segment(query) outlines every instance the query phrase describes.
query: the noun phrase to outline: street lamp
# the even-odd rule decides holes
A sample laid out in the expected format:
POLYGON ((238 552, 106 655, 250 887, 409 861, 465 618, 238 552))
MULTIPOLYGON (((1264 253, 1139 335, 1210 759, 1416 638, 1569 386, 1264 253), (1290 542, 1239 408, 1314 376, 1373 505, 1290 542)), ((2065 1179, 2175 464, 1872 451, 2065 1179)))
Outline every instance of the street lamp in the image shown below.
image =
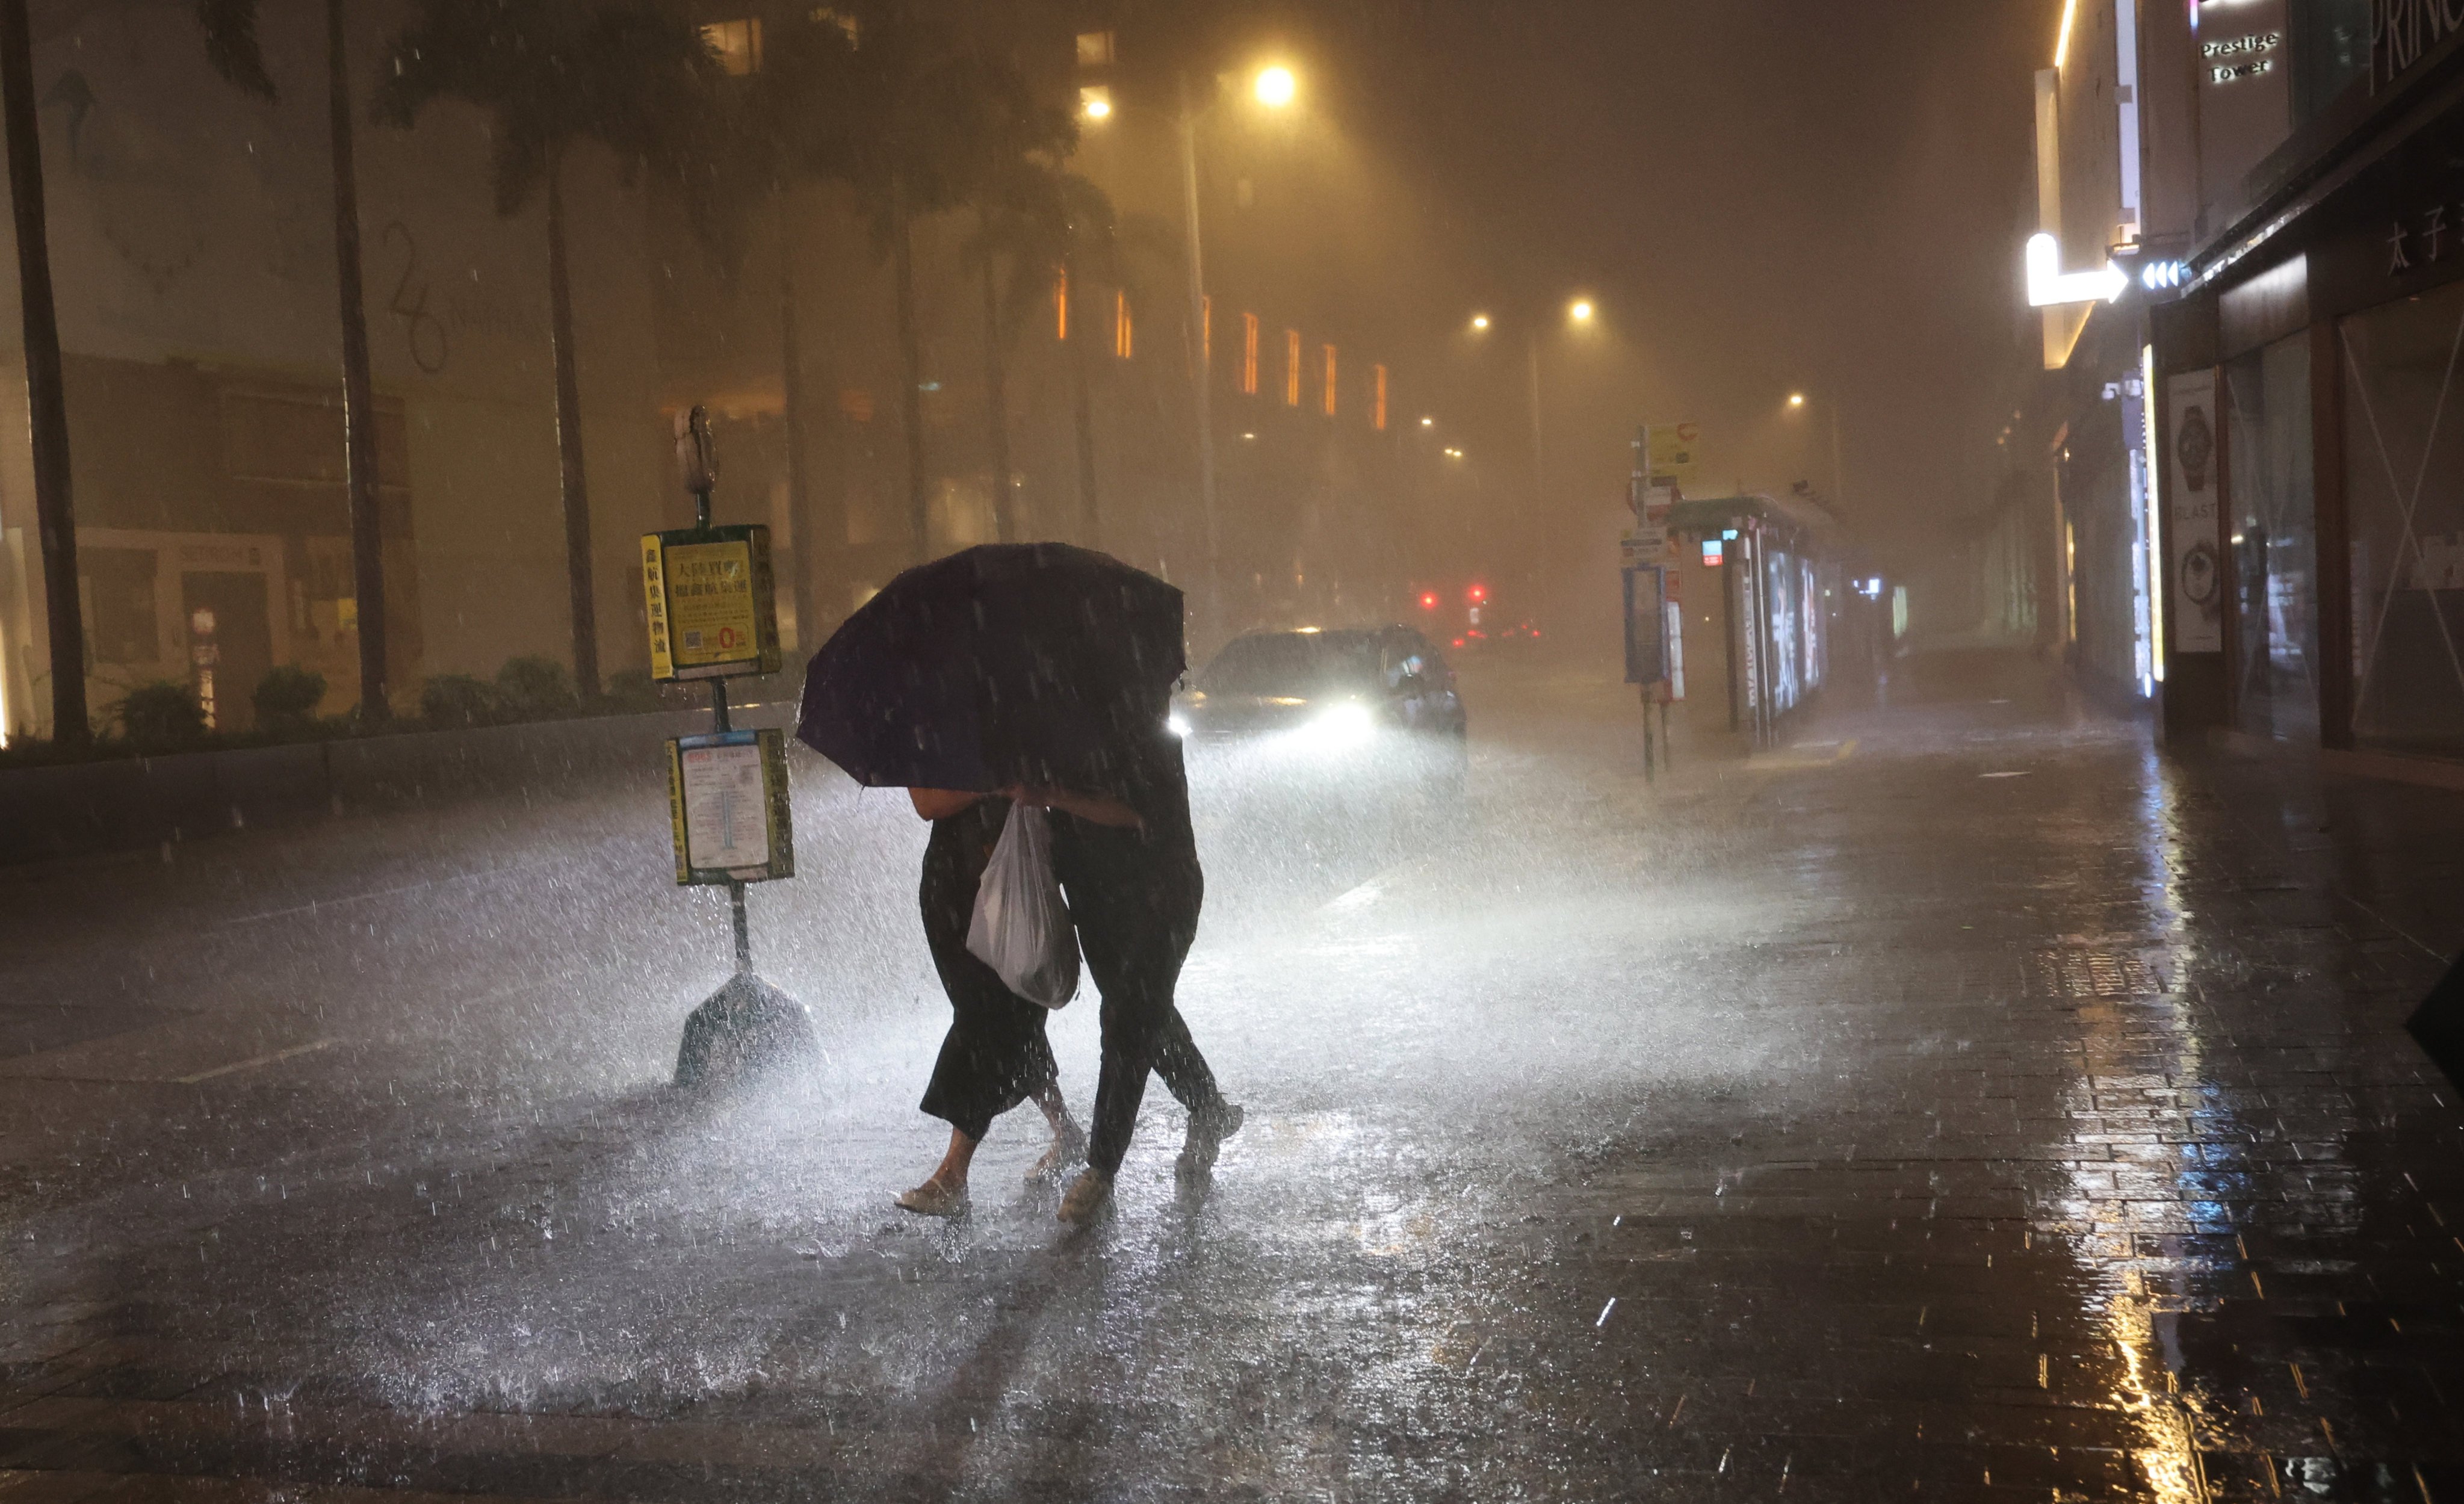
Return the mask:
MULTIPOLYGON (((1213 100, 1202 110, 1194 103, 1186 75, 1177 79, 1177 109, 1180 142, 1185 232, 1189 247, 1187 293, 1190 343, 1187 354, 1193 370, 1203 518, 1207 626, 1221 625, 1221 594, 1216 469, 1212 431, 1211 378, 1203 348, 1206 307, 1196 142, 1199 118, 1212 109, 1213 100)), ((1257 104, 1277 111, 1290 106, 1297 99, 1297 79, 1290 67, 1273 63, 1258 71, 1251 84, 1257 104)), ((1081 114, 1089 124, 1104 124, 1115 113, 1109 88, 1097 86, 1081 90, 1081 114)))
MULTIPOLYGON (((1827 402, 1833 465, 1834 499, 1844 506, 1846 499, 1846 493, 1841 443, 1839 404, 1836 401, 1827 402)), ((1803 391, 1794 391, 1788 396, 1785 407, 1792 411, 1801 410, 1807 406, 1808 398, 1803 391)))
MULTIPOLYGON (((1545 450, 1542 408, 1541 330, 1539 319, 1529 319, 1526 326, 1531 437, 1532 481, 1536 499, 1545 494, 1545 450)), ((1565 305, 1568 327, 1587 329, 1594 325, 1599 309, 1589 296, 1575 296, 1565 305)), ((1493 325, 1489 315, 1481 311, 1472 316, 1469 328, 1477 335, 1486 333, 1493 325)))

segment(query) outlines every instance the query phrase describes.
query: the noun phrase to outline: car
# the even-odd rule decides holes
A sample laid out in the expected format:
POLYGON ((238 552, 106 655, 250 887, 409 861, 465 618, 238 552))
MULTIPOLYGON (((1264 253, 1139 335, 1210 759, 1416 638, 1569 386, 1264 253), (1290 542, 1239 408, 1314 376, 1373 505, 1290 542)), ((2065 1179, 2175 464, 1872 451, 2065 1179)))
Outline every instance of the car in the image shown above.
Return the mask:
POLYGON ((1386 626, 1334 630, 1309 628, 1250 631, 1231 641, 1175 696, 1171 724, 1176 733, 1192 741, 1272 741, 1301 750, 1338 753, 1359 748, 1385 747, 1446 785, 1460 786, 1465 761, 1467 717, 1450 667, 1437 647, 1410 626, 1386 626))

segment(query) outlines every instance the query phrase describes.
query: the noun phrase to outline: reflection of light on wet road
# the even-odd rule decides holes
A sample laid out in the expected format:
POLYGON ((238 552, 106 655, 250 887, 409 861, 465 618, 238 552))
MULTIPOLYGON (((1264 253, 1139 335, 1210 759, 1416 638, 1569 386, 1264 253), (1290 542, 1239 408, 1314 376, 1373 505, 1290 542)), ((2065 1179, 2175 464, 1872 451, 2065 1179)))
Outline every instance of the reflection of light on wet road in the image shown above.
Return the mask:
MULTIPOLYGON (((2069 1192, 2055 1204, 2062 1220, 2040 1230, 2067 1239, 2086 1267, 2090 1315, 2118 1359, 2110 1398, 2140 1432, 2136 1460, 2151 1495, 2167 1504, 2207 1504, 2211 1494, 2198 1446, 2198 1428, 2221 1418, 2202 1412, 2198 1396, 2181 1391, 2171 1323, 2202 1294, 2192 1284, 2222 1265, 2198 1253, 2205 1241, 2233 1233, 2228 1208, 2218 1193, 2238 1173, 2207 1158, 2211 1146, 2231 1147, 2246 1139, 2223 1095, 2211 1087, 2188 974, 2197 959, 2186 946, 2158 944, 2136 954, 2089 951, 2051 974, 2057 993, 2081 994, 2082 1070, 2066 1094, 2065 1116, 2100 1131, 2079 1136, 2068 1160, 2069 1192), (2101 1142, 2108 1157, 2090 1160, 2087 1147, 2101 1142)), ((2180 935, 2188 915, 2177 866, 2178 825, 2169 772, 2150 754, 2142 761, 2135 859, 2143 869, 2135 887, 2147 906, 2141 943, 2180 935)))

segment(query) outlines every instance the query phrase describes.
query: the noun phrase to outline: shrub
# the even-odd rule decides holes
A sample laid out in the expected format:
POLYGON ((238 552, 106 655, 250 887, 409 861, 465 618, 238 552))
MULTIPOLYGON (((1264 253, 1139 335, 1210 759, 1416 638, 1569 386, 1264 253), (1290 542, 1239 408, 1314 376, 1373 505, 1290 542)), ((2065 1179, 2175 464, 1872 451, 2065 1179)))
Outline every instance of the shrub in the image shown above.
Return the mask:
POLYGON ((501 707, 508 718, 520 719, 548 719, 573 714, 580 706, 569 673, 562 664, 544 657, 523 656, 508 660, 497 672, 495 686, 501 707))
POLYGON ((253 700, 258 726, 272 733, 297 733, 308 729, 315 720, 317 708, 326 694, 328 685, 324 675, 295 664, 275 667, 266 674, 254 689, 253 700))
POLYGON ((644 713, 680 708, 687 702, 683 697, 671 695, 667 687, 652 680, 646 669, 627 669, 609 675, 603 698, 607 709, 620 712, 644 713))
POLYGON ((428 676, 422 687, 419 700, 421 719, 437 728, 464 728, 491 723, 500 718, 500 703, 495 688, 485 680, 468 675, 447 674, 428 676))
POLYGON ((120 727, 122 736, 139 746, 175 746, 201 739, 206 731, 204 712, 193 686, 172 681, 157 681, 138 686, 109 708, 109 713, 120 727))

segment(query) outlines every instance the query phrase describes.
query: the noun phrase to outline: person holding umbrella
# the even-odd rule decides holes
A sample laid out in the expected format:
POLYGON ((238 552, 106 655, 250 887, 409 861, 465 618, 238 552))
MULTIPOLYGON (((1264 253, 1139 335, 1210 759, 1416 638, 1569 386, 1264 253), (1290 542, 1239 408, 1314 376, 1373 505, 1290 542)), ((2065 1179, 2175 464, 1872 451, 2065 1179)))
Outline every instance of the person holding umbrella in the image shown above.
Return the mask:
MULTIPOLYGON (((1091 551, 1047 543, 978 546, 905 572, 847 619, 809 664, 798 736, 869 786, 907 786, 919 813, 946 821, 969 812, 995 832, 1010 803, 1024 802, 1050 811, 1052 858, 1086 961, 1102 995, 1103 1057, 1086 1166, 1062 1199, 1061 1220, 1083 1224, 1107 1204, 1152 1070, 1191 1113, 1180 1170, 1203 1175, 1244 1115, 1223 1096, 1177 1007, 1173 989, 1195 934, 1203 894, 1180 747, 1166 726, 1171 687, 1185 668, 1181 592, 1162 581, 1091 551)), ((993 1055, 987 1077, 1036 1093, 1040 1020, 1032 1038, 993 1055)), ((974 1119, 952 1119, 958 1183, 974 1143, 959 1144, 974 1119)))

